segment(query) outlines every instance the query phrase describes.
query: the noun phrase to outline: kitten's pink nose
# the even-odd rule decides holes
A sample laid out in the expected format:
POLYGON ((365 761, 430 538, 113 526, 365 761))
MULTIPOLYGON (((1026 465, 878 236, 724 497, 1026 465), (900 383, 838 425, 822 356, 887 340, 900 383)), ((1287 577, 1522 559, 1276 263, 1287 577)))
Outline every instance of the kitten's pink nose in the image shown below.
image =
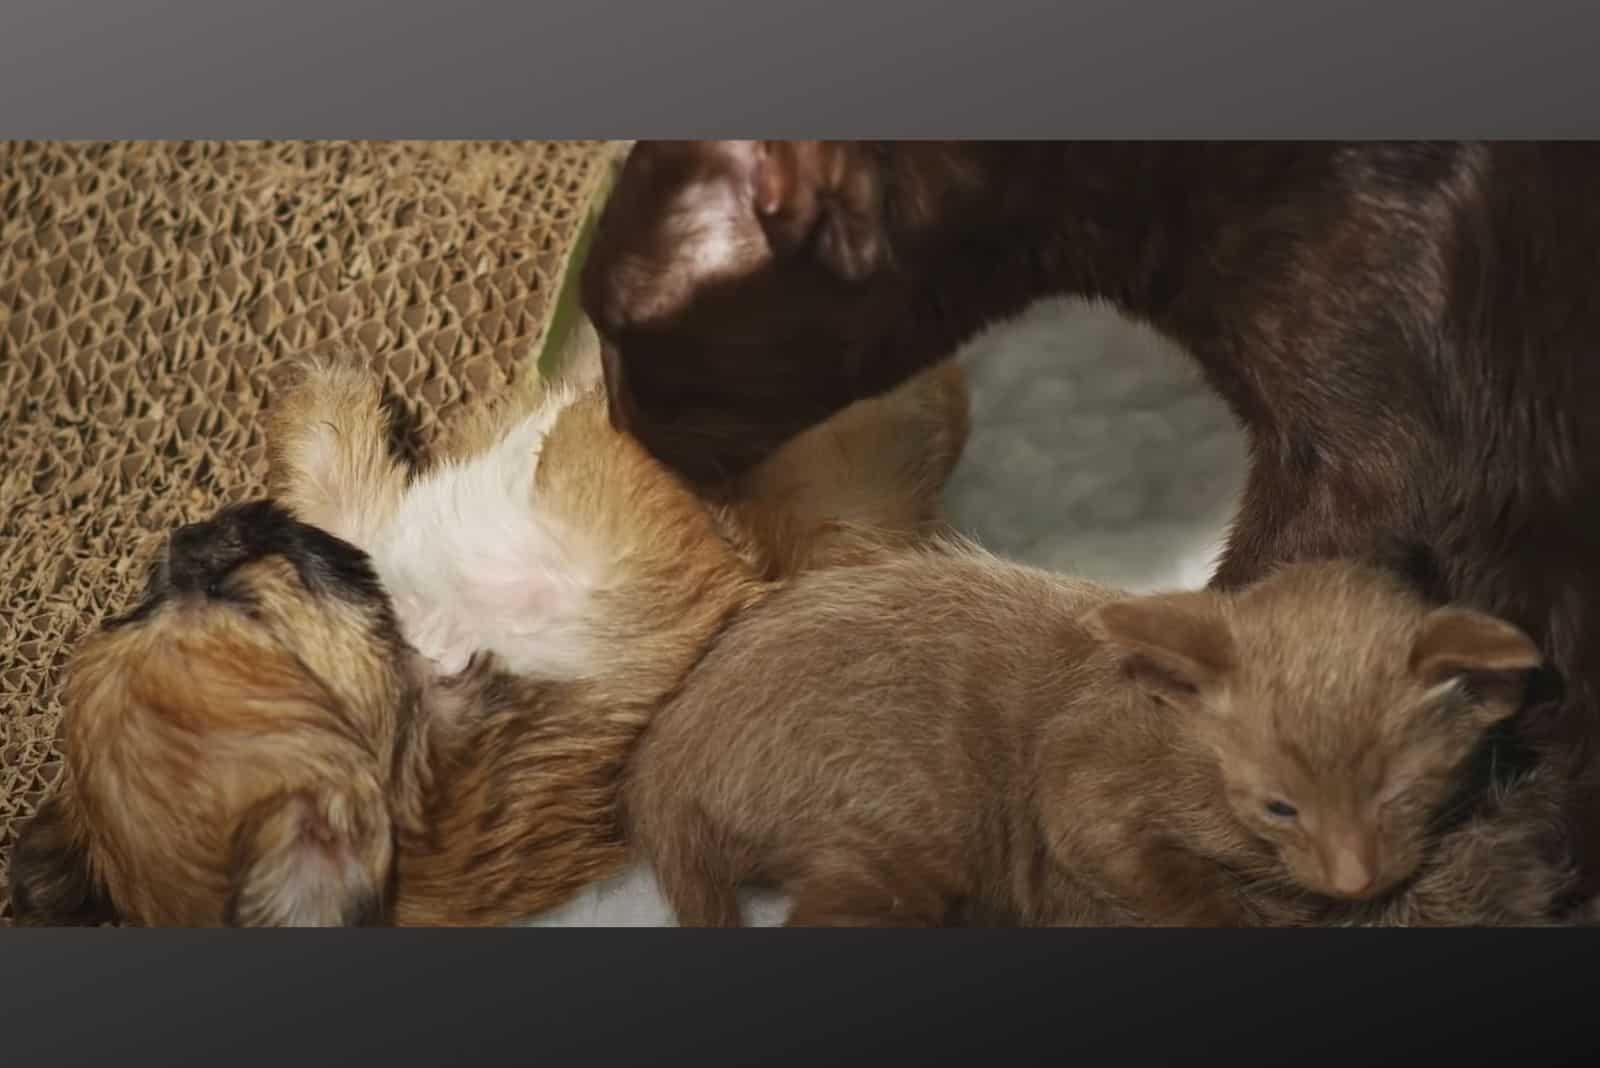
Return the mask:
POLYGON ((1325 868, 1330 886, 1336 893, 1349 897, 1359 897, 1373 887, 1377 874, 1376 849, 1375 844, 1370 837, 1358 834, 1345 834, 1329 841, 1325 859, 1325 868))

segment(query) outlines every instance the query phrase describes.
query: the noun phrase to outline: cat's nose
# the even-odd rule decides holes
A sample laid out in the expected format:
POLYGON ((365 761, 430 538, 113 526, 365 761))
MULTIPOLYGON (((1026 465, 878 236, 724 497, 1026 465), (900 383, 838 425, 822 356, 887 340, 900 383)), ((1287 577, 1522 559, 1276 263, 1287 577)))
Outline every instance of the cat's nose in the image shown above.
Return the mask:
POLYGON ((1328 842, 1324 862, 1329 886, 1336 893, 1346 897, 1357 898, 1370 891, 1376 882, 1378 868, 1375 842, 1368 836, 1357 833, 1338 835, 1328 842))

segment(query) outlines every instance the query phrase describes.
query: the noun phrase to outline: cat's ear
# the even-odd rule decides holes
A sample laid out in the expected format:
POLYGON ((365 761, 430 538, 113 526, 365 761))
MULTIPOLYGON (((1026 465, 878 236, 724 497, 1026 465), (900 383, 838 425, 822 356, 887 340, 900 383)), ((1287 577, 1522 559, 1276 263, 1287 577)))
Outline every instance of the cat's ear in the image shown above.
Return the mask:
POLYGON ((757 141, 749 155, 751 203, 772 245, 781 255, 807 251, 823 266, 847 281, 858 281, 873 273, 885 259, 886 245, 882 227, 882 177, 872 157, 858 146, 838 141, 757 141))
POLYGON ((1129 598, 1106 603, 1090 611, 1084 620, 1093 634, 1121 653, 1126 671, 1142 688, 1159 699, 1172 700, 1195 696, 1214 688, 1235 668, 1235 650, 1231 632, 1213 600, 1203 595, 1180 594, 1129 598))
POLYGON ((1447 606, 1433 610, 1424 619, 1409 656, 1409 670, 1428 688, 1457 684, 1476 699, 1490 719, 1504 718, 1517 710, 1531 673, 1543 666, 1545 660, 1537 645, 1524 631, 1506 621, 1478 611, 1457 606, 1447 606))
POLYGON ((75 832, 67 800, 59 793, 46 800, 19 833, 10 858, 10 897, 17 924, 29 926, 60 926, 97 925, 120 918, 90 867, 87 851, 75 832))
POLYGON ((236 829, 231 843, 228 892, 222 919, 225 926, 365 926, 382 921, 393 853, 388 813, 344 790, 327 789, 279 794, 257 804, 236 829))

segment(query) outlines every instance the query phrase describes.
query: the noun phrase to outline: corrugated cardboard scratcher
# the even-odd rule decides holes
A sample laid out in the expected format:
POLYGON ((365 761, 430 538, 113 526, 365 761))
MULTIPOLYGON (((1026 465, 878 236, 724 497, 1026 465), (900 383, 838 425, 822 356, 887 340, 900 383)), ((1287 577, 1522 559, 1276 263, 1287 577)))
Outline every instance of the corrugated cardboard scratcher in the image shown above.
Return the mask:
POLYGON ((60 777, 58 692, 63 664, 84 630, 131 603, 160 540, 176 526, 264 491, 263 419, 273 367, 304 353, 337 350, 363 358, 381 370, 422 443, 449 406, 511 387, 532 373, 576 318, 570 277, 623 145, 603 142, 0 143, 0 828, 0 925, 10 924, 5 868, 17 828, 60 777))

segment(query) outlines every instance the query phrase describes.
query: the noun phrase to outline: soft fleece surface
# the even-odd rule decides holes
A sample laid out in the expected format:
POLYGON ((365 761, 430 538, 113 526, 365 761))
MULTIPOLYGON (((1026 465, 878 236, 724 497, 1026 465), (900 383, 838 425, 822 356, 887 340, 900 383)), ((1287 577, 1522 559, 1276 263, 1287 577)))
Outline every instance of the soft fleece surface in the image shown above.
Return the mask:
MULTIPOLYGON (((961 530, 1003 556, 1144 591, 1205 585, 1243 483, 1246 455, 1243 436, 1222 403, 1202 382, 1193 362, 1163 337, 1101 304, 1062 299, 1040 302, 1023 315, 972 340, 959 355, 972 377, 973 435, 946 495, 947 510, 961 530)), ((662 926, 674 923, 650 871, 641 867, 586 890, 566 905, 529 921, 536 926, 662 926)), ((746 896, 747 923, 766 927, 782 922, 787 903, 775 893, 751 891, 746 896)))

